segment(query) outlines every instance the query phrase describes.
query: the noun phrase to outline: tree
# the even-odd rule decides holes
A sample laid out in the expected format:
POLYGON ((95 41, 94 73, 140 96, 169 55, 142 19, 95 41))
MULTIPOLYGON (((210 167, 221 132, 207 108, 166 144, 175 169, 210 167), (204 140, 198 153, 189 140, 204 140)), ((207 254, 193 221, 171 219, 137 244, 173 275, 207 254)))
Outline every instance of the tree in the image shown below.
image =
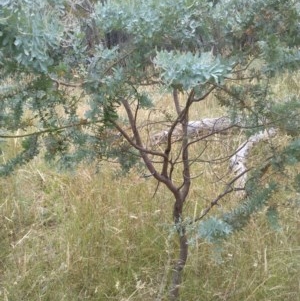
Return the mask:
MULTIPOLYGON (((298 71, 300 55, 299 17, 300 9, 298 1, 264 0, 250 0, 245 4, 235 0, 205 1, 182 0, 178 1, 110 1, 106 2, 49 0, 13 1, 1 1, 0 19, 1 67, 0 137, 5 151, 5 143, 13 137, 23 138, 22 151, 1 165, 0 173, 5 176, 40 153, 65 167, 74 167, 80 161, 107 160, 117 158, 124 171, 128 170, 141 159, 148 174, 167 187, 174 197, 173 217, 181 251, 174 268, 170 289, 170 300, 178 300, 181 274, 188 256, 188 230, 192 224, 198 237, 217 242, 244 226, 252 214, 265 207, 280 184, 265 176, 271 169, 273 173, 285 173, 289 164, 298 164, 300 159, 299 118, 300 101, 296 95, 288 94, 282 99, 275 99, 270 82, 276 75, 286 71, 298 71), (195 166, 206 161, 235 163, 246 144, 220 157, 206 157, 206 150, 211 141, 207 138, 218 137, 232 129, 243 130, 247 138, 264 133, 264 140, 275 129, 292 137, 286 148, 270 145, 268 158, 263 157, 250 168, 234 169, 236 173, 223 185, 224 189, 195 220, 185 218, 183 212, 193 178, 192 173, 195 166), (215 122, 202 133, 194 130, 189 117, 194 106, 199 105, 213 93, 227 110, 229 123, 217 130, 215 122), (174 110, 161 112, 160 128, 155 127, 157 121, 150 118, 155 109, 153 93, 154 89, 165 89, 173 98, 174 110), (229 194, 239 192, 240 201, 235 209, 220 215, 208 217, 210 210, 229 194), (155 144, 155 133, 163 128, 165 135, 163 140, 155 144), (83 117, 77 112, 84 100, 89 105, 83 117), (192 157, 190 151, 196 145, 201 145, 197 157, 192 157), (148 120, 140 120, 140 113, 147 110, 148 120), (121 119, 120 110, 125 111, 126 119, 121 119)), ((300 187, 299 174, 290 181, 297 191, 300 187)))

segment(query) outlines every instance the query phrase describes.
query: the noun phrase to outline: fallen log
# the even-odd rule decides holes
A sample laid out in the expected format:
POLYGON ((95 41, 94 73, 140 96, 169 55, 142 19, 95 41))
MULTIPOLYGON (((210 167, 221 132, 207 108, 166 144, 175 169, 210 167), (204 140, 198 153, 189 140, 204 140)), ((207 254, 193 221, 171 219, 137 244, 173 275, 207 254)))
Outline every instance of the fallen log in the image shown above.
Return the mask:
MULTIPOLYGON (((234 155, 230 159, 230 168, 235 175, 239 174, 243 174, 235 183, 235 187, 244 188, 246 183, 247 177, 247 162, 251 149, 258 143, 262 141, 266 141, 275 136, 277 132, 276 128, 271 128, 266 130, 259 132, 251 136, 244 142, 238 146, 237 150, 234 155)), ((241 192, 244 193, 246 192, 241 192)))
MULTIPOLYGON (((187 131, 188 137, 198 137, 211 134, 218 133, 226 133, 228 130, 238 126, 238 122, 233 124, 229 117, 219 117, 217 118, 205 118, 201 120, 195 121, 189 121, 187 131)), ((151 138, 151 145, 157 145, 162 144, 166 142, 169 134, 169 130, 164 130, 155 134, 151 138)), ((173 142, 178 141, 182 139, 182 129, 180 124, 173 130, 171 138, 173 142)))

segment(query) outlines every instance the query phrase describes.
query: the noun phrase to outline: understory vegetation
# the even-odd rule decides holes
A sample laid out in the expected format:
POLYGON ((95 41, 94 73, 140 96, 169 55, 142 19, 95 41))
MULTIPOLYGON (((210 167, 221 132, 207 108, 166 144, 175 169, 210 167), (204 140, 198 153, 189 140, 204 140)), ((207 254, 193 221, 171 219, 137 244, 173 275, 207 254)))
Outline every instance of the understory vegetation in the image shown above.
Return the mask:
MULTIPOLYGON (((74 171, 58 170, 38 157, 0 182, 1 197, 0 208, 1 225, 0 230, 0 299, 13 301, 25 300, 167 300, 166 286, 169 280, 178 245, 170 211, 173 196, 162 186, 153 196, 157 183, 134 169, 120 177, 117 163, 103 162, 97 167, 80 166, 74 171)), ((274 223, 266 221, 266 210, 252 218, 246 227, 219 244, 213 244, 190 237, 190 254, 184 273, 184 280, 182 284, 181 300, 228 300, 233 301, 244 300, 251 301, 262 300, 269 301, 298 300, 300 289, 299 275, 300 271, 300 203, 299 194, 279 190, 270 202, 276 204, 279 217, 274 223)), ((200 171, 205 175, 194 182, 190 193, 190 198, 185 207, 187 218, 197 216, 218 193, 219 185, 212 165, 200 171)), ((274 80, 274 90, 279 97, 283 89, 293 90, 296 94, 300 92, 295 84, 299 77, 295 75, 288 75, 274 80)), ((208 116, 221 113, 214 99, 200 104, 194 115, 208 116)), ((212 210, 216 214, 236 205, 235 195, 231 196, 212 210)), ((2 160, 18 150, 21 139, 14 139, 7 150, 2 150, 2 160)), ((238 135, 230 140, 237 146, 241 139, 238 135)), ((255 149, 253 159, 262 152, 262 147, 255 149)), ((288 138, 281 136, 276 138, 284 144, 288 138)), ((298 167, 294 166, 291 172, 296 172, 298 167)), ((225 164, 223 174, 227 173, 225 164)))
MULTIPOLYGON (((177 250, 172 229, 172 219, 169 215, 170 197, 166 197, 166 191, 160 190, 154 198, 149 198, 149 193, 155 184, 152 180, 143 180, 132 174, 116 179, 108 166, 97 174, 83 167, 74 174, 58 173, 49 168, 34 162, 8 179, 1 180, 1 190, 2 194, 0 207, 1 229, 0 270, 1 298, 7 300, 153 300, 163 292, 172 262, 173 252, 177 250)), ((190 249, 191 254, 186 267, 181 300, 297 300, 299 295, 300 248, 299 221, 300 208, 299 199, 287 199, 279 193, 280 205, 280 228, 274 229, 265 221, 264 213, 252 220, 241 233, 237 232, 219 246, 200 241, 193 243, 190 249)), ((209 189, 199 187, 195 184, 188 207, 190 216, 203 207, 202 196, 209 197, 214 195, 209 189)))

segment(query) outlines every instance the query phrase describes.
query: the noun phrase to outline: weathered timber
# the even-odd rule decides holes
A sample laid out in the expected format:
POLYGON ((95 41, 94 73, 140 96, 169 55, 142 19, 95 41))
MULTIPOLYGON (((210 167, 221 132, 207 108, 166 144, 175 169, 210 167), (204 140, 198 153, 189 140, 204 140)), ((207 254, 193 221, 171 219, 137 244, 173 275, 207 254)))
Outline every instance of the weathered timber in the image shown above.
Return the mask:
MULTIPOLYGON (((199 137, 216 133, 220 133, 225 134, 230 130, 237 127, 239 122, 233 123, 229 117, 219 117, 215 118, 206 118, 196 121, 189 121, 188 126, 187 133, 189 137, 199 137)), ((170 130, 166 129, 153 135, 151 138, 151 145, 157 145, 165 143, 167 140, 170 130)), ((182 139, 182 130, 179 122, 173 131, 171 135, 172 141, 178 141, 182 139)))
MULTIPOLYGON (((266 141, 275 136, 278 131, 274 128, 270 128, 270 129, 259 132, 251 136, 245 141, 239 145, 234 155, 230 159, 230 167, 233 173, 237 175, 238 174, 244 174, 235 183, 235 187, 244 188, 246 183, 247 177, 247 162, 251 149, 258 143, 262 141, 266 141)), ((240 193, 245 194, 245 190, 241 190, 240 193)))

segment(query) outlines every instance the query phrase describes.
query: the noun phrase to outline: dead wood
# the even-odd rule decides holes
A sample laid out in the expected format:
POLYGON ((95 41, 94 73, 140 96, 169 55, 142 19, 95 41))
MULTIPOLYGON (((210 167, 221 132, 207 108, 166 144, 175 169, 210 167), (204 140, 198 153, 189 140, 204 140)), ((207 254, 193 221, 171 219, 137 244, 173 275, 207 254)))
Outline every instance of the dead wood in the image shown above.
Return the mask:
MULTIPOLYGON (((209 134, 220 133, 224 134, 228 133, 232 129, 237 127, 239 123, 233 123, 229 117, 219 117, 215 118, 205 118, 200 120, 194 121, 188 121, 187 133, 188 137, 199 137, 204 136, 209 134)), ((169 132, 168 128, 153 135, 151 138, 151 142, 152 146, 166 143, 169 132)), ((172 133, 172 141, 178 141, 182 139, 182 128, 179 123, 176 127, 172 133)))

